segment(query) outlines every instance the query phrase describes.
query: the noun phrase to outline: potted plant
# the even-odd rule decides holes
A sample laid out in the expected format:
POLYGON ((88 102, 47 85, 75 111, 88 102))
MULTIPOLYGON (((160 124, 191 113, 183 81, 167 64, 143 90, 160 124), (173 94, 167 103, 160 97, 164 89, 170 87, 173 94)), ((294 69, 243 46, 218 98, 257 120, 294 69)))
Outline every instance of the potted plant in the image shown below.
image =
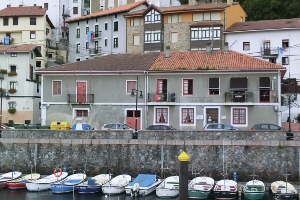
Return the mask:
POLYGON ((0 69, 0 74, 7 74, 7 70, 3 69, 0 69))
POLYGON ((9 108, 8 111, 10 114, 14 114, 16 111, 16 109, 14 108, 9 108))
POLYGON ((17 72, 8 72, 8 76, 17 76, 17 72))
POLYGON ((9 89, 8 92, 12 94, 16 92, 17 90, 13 88, 9 89))
POLYGON ((0 93, 5 91, 5 89, 4 88, 0 88, 0 93))

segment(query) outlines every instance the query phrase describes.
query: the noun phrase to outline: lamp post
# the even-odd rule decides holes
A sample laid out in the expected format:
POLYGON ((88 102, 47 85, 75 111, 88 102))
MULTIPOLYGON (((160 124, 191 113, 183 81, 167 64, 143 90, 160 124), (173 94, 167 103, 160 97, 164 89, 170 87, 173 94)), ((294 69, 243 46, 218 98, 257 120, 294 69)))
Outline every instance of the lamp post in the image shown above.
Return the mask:
POLYGON ((0 73, 1 87, 1 104, 0 102, 1 106, 0 104, 1 111, 0 115, 1 113, 0 120, 0 137, 1 139, 2 127, 2 98, 3 96, 6 92, 5 93, 2 87, 2 82, 4 79, 4 74, 2 73, 0 73))
POLYGON ((135 130, 133 134, 133 139, 138 139, 137 121, 137 113, 138 109, 137 111, 138 96, 138 92, 140 92, 139 98, 143 98, 143 95, 141 90, 138 90, 138 77, 137 75, 136 84, 136 89, 132 89, 131 96, 132 97, 136 97, 135 108, 135 130))
POLYGON ((293 137, 293 132, 291 130, 291 119, 290 115, 291 111, 291 94, 292 96, 291 90, 291 86, 293 83, 292 81, 291 83, 289 78, 289 86, 288 99, 288 114, 289 112, 288 119, 288 131, 286 133, 286 140, 291 140, 295 139, 293 137))

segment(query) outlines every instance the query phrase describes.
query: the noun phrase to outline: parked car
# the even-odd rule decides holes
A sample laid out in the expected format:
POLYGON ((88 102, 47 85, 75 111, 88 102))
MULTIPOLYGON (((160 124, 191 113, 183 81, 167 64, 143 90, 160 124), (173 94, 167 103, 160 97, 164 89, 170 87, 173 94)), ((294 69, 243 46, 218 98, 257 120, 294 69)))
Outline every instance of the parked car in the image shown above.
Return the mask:
POLYGON ((287 130, 279 126, 274 124, 265 123, 263 124, 256 124, 250 129, 253 130, 287 130))
POLYGON ((149 126, 146 130, 176 130, 174 127, 166 125, 153 125, 149 126))
POLYGON ((134 130, 134 129, 130 127, 125 124, 119 123, 105 123, 101 128, 100 126, 100 130, 127 130, 125 129, 130 130, 134 130))
POLYGON ((219 123, 209 123, 205 125, 203 129, 204 130, 239 130, 238 128, 233 126, 229 124, 219 123))

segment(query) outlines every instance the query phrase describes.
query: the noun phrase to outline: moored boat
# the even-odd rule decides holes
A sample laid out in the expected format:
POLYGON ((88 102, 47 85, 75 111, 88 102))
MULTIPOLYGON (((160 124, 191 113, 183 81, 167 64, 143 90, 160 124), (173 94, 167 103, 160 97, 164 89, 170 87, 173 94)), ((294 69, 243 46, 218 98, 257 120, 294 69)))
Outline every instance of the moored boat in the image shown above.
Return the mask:
POLYGON ((102 191, 104 194, 113 195, 120 194, 125 192, 125 188, 131 180, 131 176, 126 174, 122 174, 112 178, 106 183, 102 185, 102 191))
POLYGON ((237 195, 237 191, 238 189, 237 184, 238 183, 232 180, 226 179, 222 179, 224 180, 219 180, 215 185, 213 190, 213 194, 215 199, 235 199, 237 195))
POLYGON ((72 191, 77 190, 77 185, 84 182, 86 178, 86 174, 84 173, 76 173, 78 174, 73 174, 67 177, 63 180, 59 182, 51 184, 51 189, 52 193, 56 194, 60 194, 72 192, 72 191))
POLYGON ((78 193, 83 194, 89 194, 96 193, 101 191, 101 186, 107 182, 111 179, 111 174, 100 174, 98 175, 93 177, 89 179, 83 183, 77 185, 77 187, 78 193))
POLYGON ((9 181, 19 178, 22 174, 21 172, 17 171, 13 171, 11 172, 5 173, 1 175, 0 176, 0 188, 7 187, 7 181, 9 181))
POLYGON ((271 183, 270 189, 272 193, 273 199, 280 200, 297 200, 298 195, 297 191, 294 186, 290 183, 285 181, 276 181, 271 183))
POLYGON ((209 198, 210 195, 214 186, 214 179, 210 177, 200 176, 202 177, 196 177, 192 179, 188 186, 188 199, 205 199, 209 198))
POLYGON ((250 200, 258 200, 263 198, 265 193, 265 185, 262 181, 254 179, 255 175, 256 176, 253 172, 252 177, 253 175, 253 180, 247 182, 245 186, 242 188, 242 192, 245 198, 249 199, 250 200))
POLYGON ((29 174, 13 180, 9 181, 7 181, 7 187, 11 190, 15 190, 26 189, 26 183, 33 181, 34 181, 40 178, 40 174, 36 173, 31 173, 33 174, 29 174))
POLYGON ((173 198, 179 195, 179 176, 170 176, 166 178, 157 186, 156 191, 156 195, 160 198, 173 198))

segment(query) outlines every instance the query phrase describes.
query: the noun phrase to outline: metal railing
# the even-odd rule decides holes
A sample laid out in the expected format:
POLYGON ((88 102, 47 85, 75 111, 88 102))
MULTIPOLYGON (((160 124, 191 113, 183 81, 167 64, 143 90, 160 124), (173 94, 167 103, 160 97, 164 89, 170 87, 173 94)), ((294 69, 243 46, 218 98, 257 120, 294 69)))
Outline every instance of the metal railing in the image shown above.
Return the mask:
POLYGON ((148 96, 147 101, 150 102, 176 102, 176 97, 175 93, 171 92, 169 93, 158 94, 156 93, 148 93, 148 96))
POLYGON ((94 38, 96 39, 97 38, 101 38, 102 32, 103 31, 98 31, 94 32, 94 38))
POLYGON ((94 94, 67 94, 67 101, 68 103, 81 104, 85 104, 94 103, 94 94))
POLYGON ((253 102, 253 92, 249 92, 247 91, 241 92, 232 91, 228 92, 225 92, 225 102, 253 102))
POLYGON ((261 55, 264 56, 278 56, 279 52, 279 48, 278 47, 274 47, 268 48, 261 47, 261 55))
POLYGON ((90 55, 101 54, 101 47, 97 47, 99 48, 91 48, 89 49, 89 53, 90 55))

